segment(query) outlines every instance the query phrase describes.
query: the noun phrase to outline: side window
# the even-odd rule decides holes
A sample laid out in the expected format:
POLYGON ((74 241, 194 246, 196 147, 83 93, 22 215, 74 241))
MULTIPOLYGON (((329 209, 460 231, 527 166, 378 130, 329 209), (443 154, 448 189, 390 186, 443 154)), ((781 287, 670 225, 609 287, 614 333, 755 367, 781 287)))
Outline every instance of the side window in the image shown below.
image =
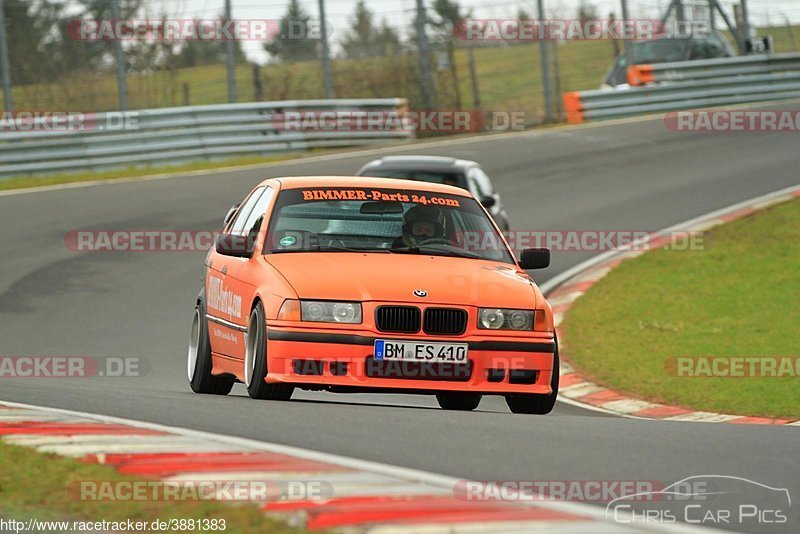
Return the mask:
POLYGON ((710 47, 710 42, 706 40, 693 40, 691 47, 690 60, 706 59, 712 57, 710 47))
POLYGON ((262 226, 265 216, 267 207, 274 195, 274 190, 268 186, 254 206, 245 222, 243 230, 243 235, 247 235, 249 240, 254 242, 262 226))
POLYGON ((475 167, 470 170, 470 175, 475 181, 480 189, 482 196, 490 196, 494 194, 492 186, 491 180, 481 168, 475 167))
POLYGON ((259 187, 252 193, 242 205, 232 223, 228 231, 229 233, 241 235, 243 229, 253 207, 264 191, 264 187, 259 187))
POLYGON ((468 189, 472 195, 479 199, 484 195, 479 185, 472 174, 470 172, 467 177, 468 189))
POLYGON ((723 44, 717 39, 710 39, 707 41, 708 49, 708 57, 713 58, 720 57, 724 57, 727 55, 726 50, 723 44))

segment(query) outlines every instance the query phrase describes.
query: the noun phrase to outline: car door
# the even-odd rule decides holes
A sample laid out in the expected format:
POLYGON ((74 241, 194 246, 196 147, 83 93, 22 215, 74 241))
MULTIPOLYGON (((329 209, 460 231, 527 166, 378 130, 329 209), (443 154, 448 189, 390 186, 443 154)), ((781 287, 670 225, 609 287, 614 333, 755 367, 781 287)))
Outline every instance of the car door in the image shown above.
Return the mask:
POLYGON ((261 230, 265 225, 268 209, 275 195, 275 190, 271 187, 267 186, 252 207, 248 214, 232 226, 230 233, 244 237, 253 244, 253 252, 249 258, 229 257, 227 264, 226 284, 235 295, 241 296, 241 312, 230 320, 239 327, 235 329, 237 342, 231 346, 230 356, 238 360, 244 360, 245 353, 244 332, 248 325, 251 304, 255 297, 256 288, 262 284, 267 273, 258 260, 262 254, 261 245, 258 240, 261 230))
MULTIPOLYGON (((212 352, 220 355, 235 356, 244 345, 244 333, 240 325, 246 321, 246 317, 242 319, 244 297, 237 288, 232 287, 229 272, 230 267, 237 258, 221 254, 212 249, 206 262, 208 267, 205 280, 206 310, 210 343, 212 352)), ((251 192, 242 204, 224 230, 225 233, 233 233, 235 228, 243 228, 246 221, 253 208, 266 190, 262 185, 251 192)))

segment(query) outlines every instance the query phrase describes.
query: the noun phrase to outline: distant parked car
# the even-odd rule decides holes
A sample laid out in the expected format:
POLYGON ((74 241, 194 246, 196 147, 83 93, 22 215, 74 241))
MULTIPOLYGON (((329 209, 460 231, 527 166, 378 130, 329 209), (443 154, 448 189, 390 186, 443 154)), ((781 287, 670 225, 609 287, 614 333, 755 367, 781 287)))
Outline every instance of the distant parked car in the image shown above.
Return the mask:
POLYGON ((413 155, 415 156, 390 156, 371 161, 365 165, 357 172, 357 176, 367 176, 397 178, 450 185, 468 190, 483 204, 502 231, 510 230, 508 216, 501 202, 500 195, 496 192, 491 179, 476 161, 446 157, 413 155))
MULTIPOLYGON (((723 35, 717 32, 697 36, 666 37, 648 40, 630 42, 632 58, 635 64, 649 64, 729 57, 736 56, 736 51, 723 35)), ((601 89, 628 87, 627 72, 627 59, 624 53, 617 57, 605 77, 601 89)))

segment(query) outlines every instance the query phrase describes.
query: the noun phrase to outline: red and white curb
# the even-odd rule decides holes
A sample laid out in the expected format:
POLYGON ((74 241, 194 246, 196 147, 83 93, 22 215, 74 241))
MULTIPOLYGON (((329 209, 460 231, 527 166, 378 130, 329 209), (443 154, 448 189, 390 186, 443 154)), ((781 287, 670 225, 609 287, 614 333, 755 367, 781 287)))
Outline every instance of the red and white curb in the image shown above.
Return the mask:
MULTIPOLYGON (((683 407, 659 404, 633 398, 591 381, 570 366, 568 362, 562 361, 560 382, 559 401, 625 417, 679 421, 736 423, 741 424, 800 425, 800 420, 741 416, 691 410, 683 407)), ((563 332, 558 328, 571 305, 593 285, 621 263, 646 252, 645 248, 634 245, 629 250, 609 251, 580 264, 543 284, 541 288, 553 308, 554 320, 560 343, 566 345, 563 332)), ((748 216, 767 208, 800 197, 800 186, 793 186, 722 209, 665 229, 650 237, 647 243, 652 248, 668 244, 673 234, 684 232, 703 232, 715 226, 748 216)))
POLYGON ((0 406, 0 437, 6 442, 113 467, 123 474, 163 481, 184 481, 325 482, 332 490, 323 498, 277 498, 257 502, 266 514, 286 520, 289 524, 310 529, 332 529, 340 532, 383 534, 406 533, 461 533, 534 532, 592 534, 636 532, 706 532, 710 530, 679 524, 625 524, 607 516, 604 508, 581 503, 544 501, 523 503, 467 501, 453 490, 462 480, 431 473, 252 440, 93 414, 1 401, 0 406))

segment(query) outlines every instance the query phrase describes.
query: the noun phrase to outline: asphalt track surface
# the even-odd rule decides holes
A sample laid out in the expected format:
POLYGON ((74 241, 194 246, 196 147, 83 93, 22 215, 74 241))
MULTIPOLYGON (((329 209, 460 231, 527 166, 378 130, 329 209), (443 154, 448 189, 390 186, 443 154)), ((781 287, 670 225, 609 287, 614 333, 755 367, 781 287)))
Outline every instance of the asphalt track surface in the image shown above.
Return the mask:
MULTIPOLYGON (((252 401, 238 384, 229 397, 192 395, 186 380, 186 351, 193 301, 200 285, 204 253, 74 253, 64 247, 64 233, 73 230, 218 229, 226 210, 264 177, 308 174, 351 174, 374 155, 355 154, 345 157, 167 179, 1 196, 0 354, 7 355, 84 355, 94 357, 138 357, 147 361, 147 375, 140 377, 1 379, 0 399, 105 414, 262 440, 477 480, 653 480, 669 482, 695 475, 718 474, 748 478, 773 487, 786 488, 800 501, 799 428, 635 420, 615 417, 560 404, 549 417, 511 415, 500 397, 485 398, 476 413, 454 413, 438 409, 432 397, 296 392, 292 402, 252 401)), ((409 147, 391 152, 456 156, 480 161, 495 180, 516 230, 655 230, 799 182, 797 134, 688 134, 667 131, 659 119, 640 122, 463 140, 425 147, 409 147)), ((554 255, 552 268, 533 274, 540 283, 596 253, 562 252, 554 255)), ((799 506, 796 501, 788 531, 800 530, 799 506)), ((757 321, 757 295, 751 303, 757 321)))

